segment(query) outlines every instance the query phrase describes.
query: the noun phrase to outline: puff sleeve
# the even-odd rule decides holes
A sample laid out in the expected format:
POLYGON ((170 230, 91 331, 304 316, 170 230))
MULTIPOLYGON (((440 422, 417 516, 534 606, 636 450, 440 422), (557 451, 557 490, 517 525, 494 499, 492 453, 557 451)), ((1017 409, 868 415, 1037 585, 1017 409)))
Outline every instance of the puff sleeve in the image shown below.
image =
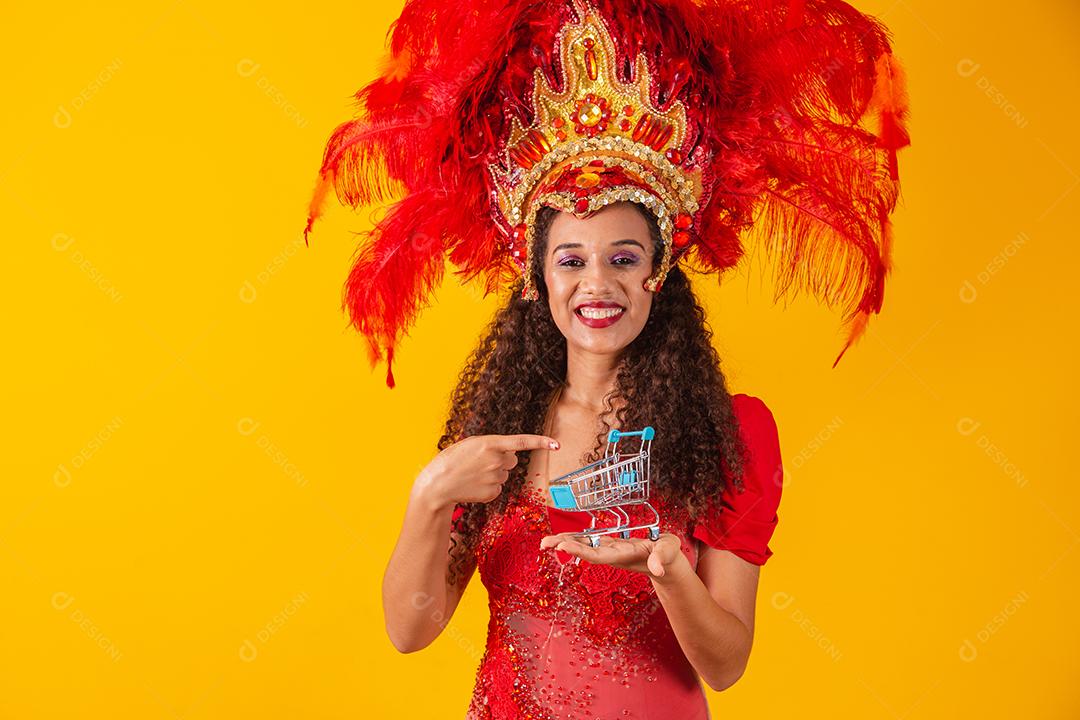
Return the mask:
POLYGON ((713 548, 727 550, 747 561, 762 566, 773 553, 768 545, 778 522, 777 510, 781 495, 783 474, 777 426, 770 410, 760 398, 743 394, 733 395, 733 410, 739 423, 741 436, 746 448, 744 456, 743 492, 738 493, 730 482, 722 493, 718 504, 713 504, 692 530, 692 536, 713 548))

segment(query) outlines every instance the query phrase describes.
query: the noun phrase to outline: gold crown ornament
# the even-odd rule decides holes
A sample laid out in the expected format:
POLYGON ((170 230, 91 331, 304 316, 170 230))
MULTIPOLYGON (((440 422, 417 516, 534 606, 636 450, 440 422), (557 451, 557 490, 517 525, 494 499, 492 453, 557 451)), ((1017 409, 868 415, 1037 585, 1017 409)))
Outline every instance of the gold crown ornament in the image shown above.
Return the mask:
POLYGON ((637 55, 632 84, 621 83, 615 70, 616 48, 603 19, 590 11, 581 22, 564 24, 558 35, 559 56, 565 88, 561 93, 552 88, 542 68, 535 69, 532 98, 533 124, 526 129, 514 116, 505 148, 501 153, 502 165, 488 165, 495 184, 498 208, 510 229, 507 247, 526 280, 521 297, 531 300, 539 298, 530 270, 533 260, 535 215, 546 205, 584 218, 613 202, 631 201, 645 206, 656 216, 663 243, 661 264, 645 283, 645 289, 658 293, 670 268, 691 242, 692 218, 698 210, 702 192, 701 169, 683 167, 688 124, 684 103, 673 98, 664 109, 653 104, 650 71, 644 55, 637 55))

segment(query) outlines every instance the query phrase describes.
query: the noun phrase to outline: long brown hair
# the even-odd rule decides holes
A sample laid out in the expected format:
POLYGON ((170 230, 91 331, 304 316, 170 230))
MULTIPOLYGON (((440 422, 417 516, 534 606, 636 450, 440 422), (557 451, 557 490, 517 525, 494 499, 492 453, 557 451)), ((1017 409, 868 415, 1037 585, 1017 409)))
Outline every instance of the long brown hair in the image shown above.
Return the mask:
MULTIPOLYGON (((604 417, 609 417, 616 400, 622 400, 610 427, 636 430, 650 424, 656 431, 651 453, 652 497, 685 509, 691 521, 701 516, 710 500, 718 499, 729 477, 741 488, 743 448, 718 354, 711 342, 712 334, 684 271, 677 265, 670 269, 660 292, 653 297, 650 315, 640 334, 622 351, 614 389, 604 399, 604 417)), ((535 302, 520 299, 524 279, 518 280, 464 367, 450 401, 450 413, 438 445, 439 451, 466 437, 487 434, 541 433, 555 391, 566 380, 567 342, 551 316, 543 273, 548 231, 557 211, 543 207, 537 215, 532 275, 540 296, 535 302)), ((459 583, 488 517, 499 512, 526 490, 529 452, 523 450, 499 497, 489 503, 469 503, 453 528, 462 538, 450 546, 449 583, 459 583)), ((646 218, 654 245, 654 268, 659 264, 661 241, 656 220, 648 210, 632 204, 646 218)), ((599 459, 606 444, 606 432, 600 432, 589 459, 599 459)))

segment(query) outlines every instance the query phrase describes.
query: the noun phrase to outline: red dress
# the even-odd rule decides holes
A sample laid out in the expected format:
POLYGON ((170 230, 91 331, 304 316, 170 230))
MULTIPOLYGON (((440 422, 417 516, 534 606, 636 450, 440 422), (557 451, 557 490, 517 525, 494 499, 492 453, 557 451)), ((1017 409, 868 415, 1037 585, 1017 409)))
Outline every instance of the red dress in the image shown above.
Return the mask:
MULTIPOLYGON (((697 674, 680 647, 648 575, 581 560, 560 551, 539 550, 540 539, 547 535, 589 527, 589 514, 551 508, 538 491, 531 491, 488 521, 476 550, 480 578, 488 592, 490 617, 486 650, 479 667, 466 720, 639 718, 649 720, 696 720, 710 717, 705 696, 697 674)), ((757 397, 734 394, 733 405, 747 449, 743 493, 727 488, 702 522, 690 525, 684 512, 656 503, 661 516, 661 531, 676 533, 682 540, 682 549, 695 569, 701 543, 729 551, 754 564, 763 565, 772 554, 768 544, 777 523, 782 471, 777 429, 769 408, 757 397)), ((635 537, 647 537, 644 530, 631 533, 635 537)), ((454 519, 464 510, 458 506, 454 519)))

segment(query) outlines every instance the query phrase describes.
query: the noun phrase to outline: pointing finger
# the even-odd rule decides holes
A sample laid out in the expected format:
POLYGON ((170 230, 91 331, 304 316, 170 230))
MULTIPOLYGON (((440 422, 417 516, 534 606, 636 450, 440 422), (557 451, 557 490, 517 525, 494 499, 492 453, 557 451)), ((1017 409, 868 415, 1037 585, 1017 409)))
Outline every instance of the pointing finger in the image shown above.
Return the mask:
POLYGON ((555 450, 559 448, 559 444, 557 440, 548 436, 527 434, 497 436, 496 445, 501 449, 513 451, 523 451, 541 449, 550 449, 555 450))

